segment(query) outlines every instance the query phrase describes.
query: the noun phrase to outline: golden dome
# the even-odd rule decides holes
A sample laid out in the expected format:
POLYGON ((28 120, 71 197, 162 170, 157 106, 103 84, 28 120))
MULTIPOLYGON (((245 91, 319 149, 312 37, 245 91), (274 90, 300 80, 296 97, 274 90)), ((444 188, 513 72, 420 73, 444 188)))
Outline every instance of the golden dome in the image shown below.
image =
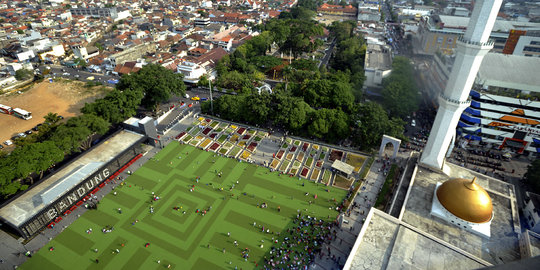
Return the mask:
POLYGON ((474 223, 484 223, 490 221, 492 217, 493 205, 490 197, 484 189, 475 182, 476 178, 472 180, 460 178, 456 178, 447 181, 440 185, 436 193, 438 199, 443 206, 443 207, 456 216, 466 221, 474 223))

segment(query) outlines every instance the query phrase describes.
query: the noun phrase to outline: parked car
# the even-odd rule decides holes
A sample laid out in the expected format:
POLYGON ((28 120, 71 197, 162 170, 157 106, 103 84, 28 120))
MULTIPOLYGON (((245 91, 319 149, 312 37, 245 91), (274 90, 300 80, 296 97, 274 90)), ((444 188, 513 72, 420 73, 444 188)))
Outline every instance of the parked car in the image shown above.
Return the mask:
POLYGON ((39 123, 41 124, 38 124, 34 127, 31 129, 34 131, 38 131, 39 127, 43 124, 39 123))
POLYGON ((11 140, 7 140, 3 143, 8 146, 9 146, 13 144, 11 140))
POLYGON ((201 99, 197 96, 193 97, 190 99, 194 101, 198 101, 201 99))
POLYGON ((25 133, 28 135, 32 134, 34 132, 31 130, 27 130, 25 133))

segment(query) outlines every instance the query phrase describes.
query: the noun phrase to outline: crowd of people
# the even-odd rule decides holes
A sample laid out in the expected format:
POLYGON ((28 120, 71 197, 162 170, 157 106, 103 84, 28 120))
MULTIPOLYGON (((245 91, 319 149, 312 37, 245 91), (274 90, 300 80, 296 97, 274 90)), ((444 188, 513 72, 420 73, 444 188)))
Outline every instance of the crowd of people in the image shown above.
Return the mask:
POLYGON ((506 171, 501 161, 505 160, 501 155, 493 153, 489 151, 482 151, 472 149, 465 151, 457 150, 453 152, 452 157, 458 164, 464 167, 472 167, 473 170, 485 173, 491 170, 494 174, 497 171, 502 172, 506 171))
POLYGON ((493 160, 493 159, 486 156, 474 157, 476 156, 466 155, 459 151, 455 151, 454 159, 460 163, 464 166, 472 165, 477 166, 485 167, 494 170, 505 171, 505 168, 503 167, 501 162, 497 160, 493 160))
POLYGON ((385 157, 378 159, 376 159, 377 164, 378 163, 382 163, 382 167, 378 169, 379 174, 381 171, 385 177, 390 169, 391 165, 390 159, 386 154, 385 157))
POLYGON ((315 256, 321 254, 323 243, 332 239, 331 229, 335 224, 334 222, 324 221, 308 215, 304 215, 299 212, 293 221, 293 226, 285 231, 283 234, 278 234, 272 238, 274 242, 268 254, 263 257, 264 262, 261 266, 265 269, 305 269, 315 260, 315 256))

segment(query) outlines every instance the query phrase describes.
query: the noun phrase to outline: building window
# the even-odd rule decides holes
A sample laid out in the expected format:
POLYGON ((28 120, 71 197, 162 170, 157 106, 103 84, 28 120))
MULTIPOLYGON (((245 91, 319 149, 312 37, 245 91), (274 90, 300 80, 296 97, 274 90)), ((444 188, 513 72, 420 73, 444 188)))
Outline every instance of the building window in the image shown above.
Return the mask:
POLYGON ((540 48, 535 47, 525 46, 523 50, 523 51, 534 52, 540 52, 540 48))

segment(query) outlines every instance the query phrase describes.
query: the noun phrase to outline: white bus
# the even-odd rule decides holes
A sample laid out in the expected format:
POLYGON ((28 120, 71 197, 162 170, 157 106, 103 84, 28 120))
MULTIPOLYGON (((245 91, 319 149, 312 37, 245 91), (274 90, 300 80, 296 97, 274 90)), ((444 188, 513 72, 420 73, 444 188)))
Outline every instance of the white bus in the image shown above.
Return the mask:
POLYGON ((32 117, 31 113, 19 108, 15 108, 14 110, 13 108, 14 115, 25 120, 28 120, 32 118, 32 117))
POLYGON ((12 113, 12 108, 8 106, 0 104, 0 112, 3 113, 8 114, 12 114, 13 112, 12 113))

